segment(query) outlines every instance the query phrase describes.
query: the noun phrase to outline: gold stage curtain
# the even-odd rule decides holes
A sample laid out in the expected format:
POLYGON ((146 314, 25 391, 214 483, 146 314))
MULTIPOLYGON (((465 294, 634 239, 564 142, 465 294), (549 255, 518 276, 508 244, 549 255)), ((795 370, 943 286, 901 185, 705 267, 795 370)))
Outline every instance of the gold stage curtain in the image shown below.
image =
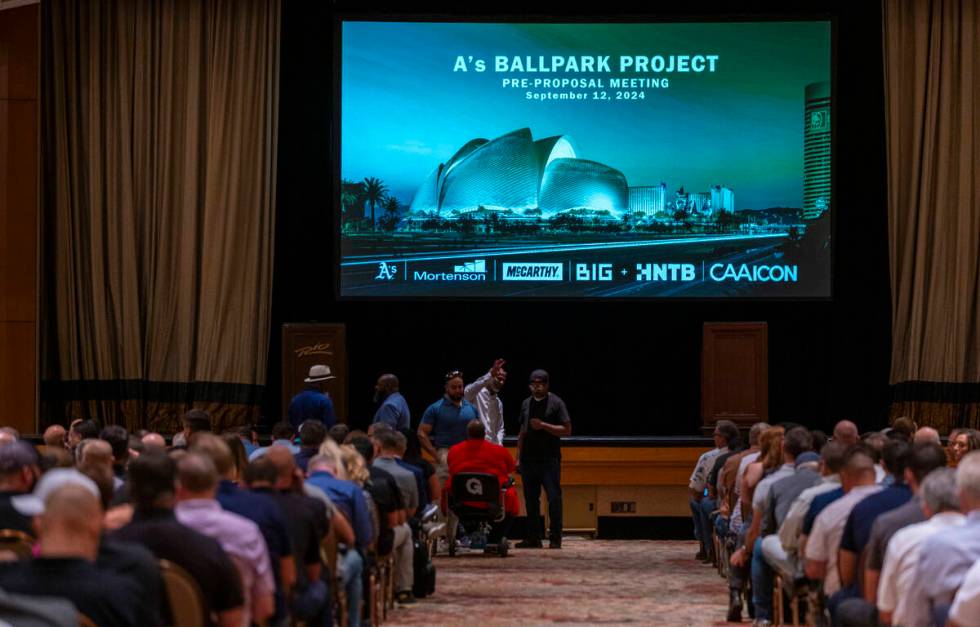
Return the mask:
POLYGON ((955 426, 977 426, 980 415, 980 177, 980 7, 975 0, 883 0, 885 91, 887 135, 889 240, 893 318, 891 380, 896 394, 892 414, 905 414, 945 431, 955 426))
POLYGON ((42 3, 42 124, 44 311, 42 399, 47 423, 83 415, 132 428, 173 428, 180 413, 192 405, 215 410, 216 428, 254 419, 265 381, 271 304, 281 8, 279 0, 208 0, 117 2, 52 0, 42 3))

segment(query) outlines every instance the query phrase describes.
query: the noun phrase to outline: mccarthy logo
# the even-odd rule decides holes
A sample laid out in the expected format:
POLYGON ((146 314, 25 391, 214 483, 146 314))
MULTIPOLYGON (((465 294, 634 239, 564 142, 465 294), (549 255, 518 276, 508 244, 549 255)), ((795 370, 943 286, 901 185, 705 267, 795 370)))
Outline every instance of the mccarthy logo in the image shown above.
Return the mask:
POLYGON ((563 263, 504 263, 502 267, 503 273, 503 280, 508 281, 559 281, 563 280, 563 263))

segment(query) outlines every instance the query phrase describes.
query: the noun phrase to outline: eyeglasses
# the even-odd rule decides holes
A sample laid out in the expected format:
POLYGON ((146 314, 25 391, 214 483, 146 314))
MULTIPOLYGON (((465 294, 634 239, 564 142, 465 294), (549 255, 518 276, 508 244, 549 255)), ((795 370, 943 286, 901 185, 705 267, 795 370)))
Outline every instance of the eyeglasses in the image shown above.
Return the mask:
POLYGON ((446 373, 445 378, 447 382, 454 378, 463 378, 463 374, 462 371, 457 370, 453 370, 446 373))

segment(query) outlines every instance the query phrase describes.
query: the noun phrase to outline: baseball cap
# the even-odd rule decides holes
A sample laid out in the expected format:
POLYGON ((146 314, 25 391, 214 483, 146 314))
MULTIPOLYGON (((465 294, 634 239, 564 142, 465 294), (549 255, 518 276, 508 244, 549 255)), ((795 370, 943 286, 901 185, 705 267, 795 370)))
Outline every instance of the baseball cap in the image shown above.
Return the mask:
POLYGON ((11 503, 18 512, 26 516, 35 516, 43 513, 47 499, 53 492, 62 487, 70 485, 77 485, 87 490, 96 498, 100 498, 100 492, 93 480, 74 469, 62 468, 56 468, 50 470, 42 476, 36 485, 33 493, 11 497, 11 503))
POLYGON ((20 440, 0 446, 0 474, 5 474, 15 472, 24 467, 38 464, 38 457, 36 452, 31 444, 22 440, 20 440))
POLYGON ((548 372, 542 369, 537 369, 532 371, 529 378, 529 381, 532 382, 536 380, 539 380, 546 384, 550 383, 549 382, 549 377, 548 372))

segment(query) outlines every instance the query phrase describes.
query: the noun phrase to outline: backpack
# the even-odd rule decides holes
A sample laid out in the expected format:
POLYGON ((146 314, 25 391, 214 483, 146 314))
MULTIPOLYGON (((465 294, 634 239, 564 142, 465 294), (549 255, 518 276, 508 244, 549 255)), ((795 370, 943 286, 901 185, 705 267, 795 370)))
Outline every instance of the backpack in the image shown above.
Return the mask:
POLYGON ((436 570, 433 564, 427 547, 425 543, 421 542, 417 534, 413 534, 413 568, 414 576, 412 593, 417 598, 423 598, 431 595, 435 592, 436 574, 436 570))

